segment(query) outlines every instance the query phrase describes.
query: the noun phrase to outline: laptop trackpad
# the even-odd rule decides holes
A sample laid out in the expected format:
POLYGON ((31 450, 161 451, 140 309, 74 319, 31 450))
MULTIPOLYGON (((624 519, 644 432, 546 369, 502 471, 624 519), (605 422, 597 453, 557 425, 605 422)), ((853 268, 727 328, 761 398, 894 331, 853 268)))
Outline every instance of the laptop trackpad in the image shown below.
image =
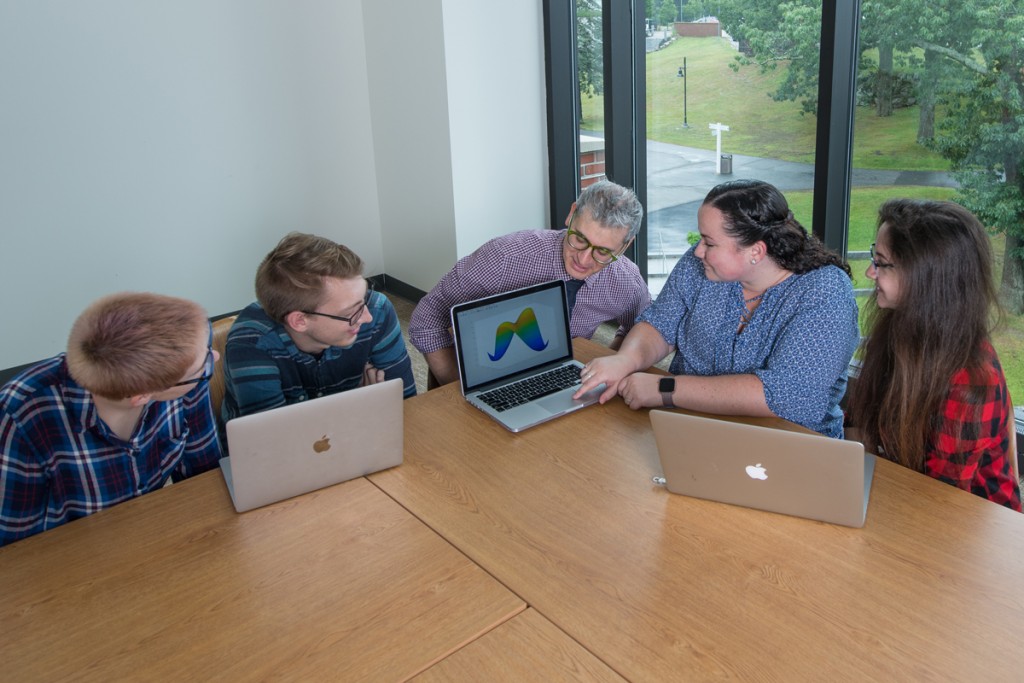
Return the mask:
POLYGON ((606 385, 602 384, 584 394, 578 401, 571 398, 577 389, 573 388, 562 391, 551 396, 540 399, 535 404, 553 414, 563 413, 576 408, 580 408, 597 402, 606 385))

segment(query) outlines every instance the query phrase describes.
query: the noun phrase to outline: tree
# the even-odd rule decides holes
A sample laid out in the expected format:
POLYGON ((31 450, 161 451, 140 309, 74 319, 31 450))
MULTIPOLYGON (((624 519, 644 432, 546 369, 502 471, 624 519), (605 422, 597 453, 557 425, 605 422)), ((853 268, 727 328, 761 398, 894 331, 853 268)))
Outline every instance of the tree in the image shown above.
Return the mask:
POLYGON ((577 24, 577 52, 578 74, 580 97, 590 97, 603 94, 603 53, 601 0, 576 0, 577 24))
POLYGON ((859 88, 870 93, 878 116, 890 116, 898 106, 909 106, 916 102, 920 107, 917 140, 924 144, 934 135, 935 110, 939 94, 948 87, 949 78, 956 79, 962 67, 948 63, 936 49, 964 54, 970 52, 970 42, 975 20, 973 3, 956 0, 901 0, 895 3, 876 0, 865 0, 861 27, 861 51, 859 88), (863 57, 871 48, 878 48, 877 64, 863 57), (904 86, 910 86, 914 92, 911 98, 904 97, 904 86))
POLYGON ((1001 3, 972 3, 977 24, 972 33, 974 49, 969 55, 935 44, 934 51, 963 66, 960 88, 950 93, 948 109, 938 128, 933 146, 950 160, 961 184, 957 198, 988 226, 1006 234, 1006 240, 1000 296, 1006 309, 1015 314, 1024 313, 1024 170, 1024 51, 1020 38, 1024 30, 1024 0, 1001 3))
POLYGON ((917 102, 920 108, 917 141, 922 144, 929 144, 934 136, 936 108, 943 93, 957 90, 955 83, 971 70, 965 63, 965 58, 947 59, 946 54, 969 55, 972 50, 972 37, 977 27, 977 17, 974 10, 974 3, 961 0, 942 0, 918 3, 913 9, 915 36, 912 46, 923 52, 923 58, 919 60, 920 67, 917 71, 917 102))
POLYGON ((767 2, 759 2, 751 0, 721 0, 717 4, 717 15, 721 23, 736 40, 749 41, 751 37, 750 30, 768 31, 777 26, 782 20, 781 8, 778 4, 767 2))
POLYGON ((821 0, 797 0, 776 4, 753 0, 724 0, 718 16, 723 25, 734 38, 749 44, 751 55, 738 54, 732 66, 735 71, 742 65, 757 64, 762 71, 776 70, 780 65, 786 69, 783 81, 775 92, 768 94, 776 101, 799 101, 803 113, 816 113, 821 15, 821 0))
MULTIPOLYGON (((959 50, 965 33, 961 28, 972 25, 970 4, 948 0, 863 0, 860 32, 861 56, 858 83, 862 97, 871 101, 878 116, 890 116, 897 105, 896 98, 908 79, 917 82, 919 88, 934 88, 939 73, 925 71, 926 66, 935 65, 935 59, 923 58, 913 50, 926 51, 925 43, 952 45, 959 50), (877 58, 866 58, 873 51, 877 51, 877 58)), ((750 44, 751 56, 738 55, 732 68, 755 63, 765 72, 783 66, 787 70, 783 82, 775 92, 769 93, 776 101, 799 101, 803 112, 814 114, 817 107, 821 9, 820 0, 796 0, 779 4, 765 3, 755 0, 725 0, 720 17, 727 30, 737 39, 750 44)), ((930 139, 934 116, 931 93, 925 93, 925 109, 921 121, 923 133, 919 132, 919 139, 930 139)), ((909 102, 901 100, 898 105, 907 106, 909 102)))
POLYGON ((658 12, 657 16, 659 25, 669 26, 675 22, 677 15, 676 5, 674 0, 661 0, 658 8, 658 12))
POLYGON ((862 5, 864 9, 861 22, 861 49, 876 47, 878 55, 877 66, 874 73, 875 78, 872 88, 877 116, 882 117, 891 116, 894 110, 893 99, 895 86, 894 57, 897 43, 900 42, 900 32, 906 33, 906 20, 893 14, 901 9, 898 5, 890 4, 884 5, 867 1, 862 5))
MULTIPOLYGON (((1015 314, 1024 312, 1024 127, 1024 0, 864 0, 862 5, 860 77, 857 81, 862 91, 869 93, 877 115, 889 115, 898 104, 920 106, 917 140, 932 147, 949 160, 961 186, 957 198, 991 228, 1007 235, 1000 295, 1006 308, 1015 314), (901 83, 913 84, 913 98, 896 103, 901 83), (867 59, 867 50, 877 50, 877 61, 867 59)), ((752 57, 738 57, 733 68, 743 63, 756 63, 764 70, 786 67, 786 75, 772 98, 800 102, 804 112, 813 113, 816 107, 820 0, 794 0, 777 4, 751 0, 722 0, 721 19, 734 38, 750 41, 752 57)))

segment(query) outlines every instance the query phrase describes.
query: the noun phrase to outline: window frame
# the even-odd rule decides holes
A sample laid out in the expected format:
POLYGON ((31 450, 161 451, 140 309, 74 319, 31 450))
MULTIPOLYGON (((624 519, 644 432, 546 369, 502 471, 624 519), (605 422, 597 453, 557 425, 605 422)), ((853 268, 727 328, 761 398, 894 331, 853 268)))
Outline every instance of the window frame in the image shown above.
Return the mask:
MULTIPOLYGON (((860 0, 840 4, 823 0, 822 13, 818 105, 812 223, 814 234, 830 248, 846 257, 852 169, 852 153, 860 0)), ((606 177, 634 189, 645 209, 645 218, 636 240, 628 253, 647 280, 646 85, 644 4, 636 0, 602 0, 604 55, 606 177)), ((552 225, 560 225, 567 208, 579 194, 579 130, 576 22, 575 0, 543 0, 546 64, 548 139, 552 225)))

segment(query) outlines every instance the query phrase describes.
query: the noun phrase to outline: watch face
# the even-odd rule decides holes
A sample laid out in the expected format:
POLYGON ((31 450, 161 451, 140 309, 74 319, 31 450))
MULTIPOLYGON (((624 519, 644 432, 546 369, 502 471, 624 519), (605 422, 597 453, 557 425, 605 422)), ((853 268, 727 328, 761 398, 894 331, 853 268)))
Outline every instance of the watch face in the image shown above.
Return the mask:
POLYGON ((666 392, 673 392, 675 388, 675 379, 671 377, 667 378, 662 378, 659 383, 659 392, 665 393, 666 392))

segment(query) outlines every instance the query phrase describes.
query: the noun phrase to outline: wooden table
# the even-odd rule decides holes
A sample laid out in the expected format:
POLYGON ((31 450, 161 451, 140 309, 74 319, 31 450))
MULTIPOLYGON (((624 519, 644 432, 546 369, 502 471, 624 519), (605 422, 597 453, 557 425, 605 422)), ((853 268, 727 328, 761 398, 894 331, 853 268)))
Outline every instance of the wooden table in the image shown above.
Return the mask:
POLYGON ((436 664, 413 680, 417 683, 460 681, 514 681, 518 682, 539 681, 550 683, 557 681, 576 681, 620 683, 624 680, 592 654, 534 610, 526 610, 436 664))
MULTIPOLYGON (((647 411, 631 412, 618 399, 513 436, 463 401, 454 385, 406 401, 406 460, 403 466, 240 515, 235 514, 219 472, 209 473, 0 549, 0 668, 3 680, 408 680, 696 680, 727 677, 775 680, 1020 680, 1020 664, 1014 647, 1024 630, 1024 516, 887 462, 878 462, 866 526, 852 529, 672 495, 650 481, 660 471, 647 411)), ((603 353, 594 343, 576 342, 579 357, 603 353)), ((792 429, 796 426, 772 419, 746 421, 792 429)))
MULTIPOLYGON (((514 435, 466 403, 454 384, 406 402, 406 458, 404 466, 370 476, 372 481, 528 603, 531 608, 627 680, 696 680, 730 677, 773 680, 1020 680, 1022 667, 1015 647, 1024 633, 1024 516, 886 461, 877 463, 866 527, 854 529, 673 495, 650 481, 660 470, 647 411, 632 412, 618 399, 514 435)), ((585 360, 603 351, 594 343, 576 341, 577 356, 585 360)), ((747 420, 793 429, 781 420, 747 420)))
POLYGON ((523 611, 526 604, 363 478, 240 515, 234 512, 220 472, 214 471, 0 549, 0 678, 7 681, 266 680, 403 680, 420 672, 523 611))

